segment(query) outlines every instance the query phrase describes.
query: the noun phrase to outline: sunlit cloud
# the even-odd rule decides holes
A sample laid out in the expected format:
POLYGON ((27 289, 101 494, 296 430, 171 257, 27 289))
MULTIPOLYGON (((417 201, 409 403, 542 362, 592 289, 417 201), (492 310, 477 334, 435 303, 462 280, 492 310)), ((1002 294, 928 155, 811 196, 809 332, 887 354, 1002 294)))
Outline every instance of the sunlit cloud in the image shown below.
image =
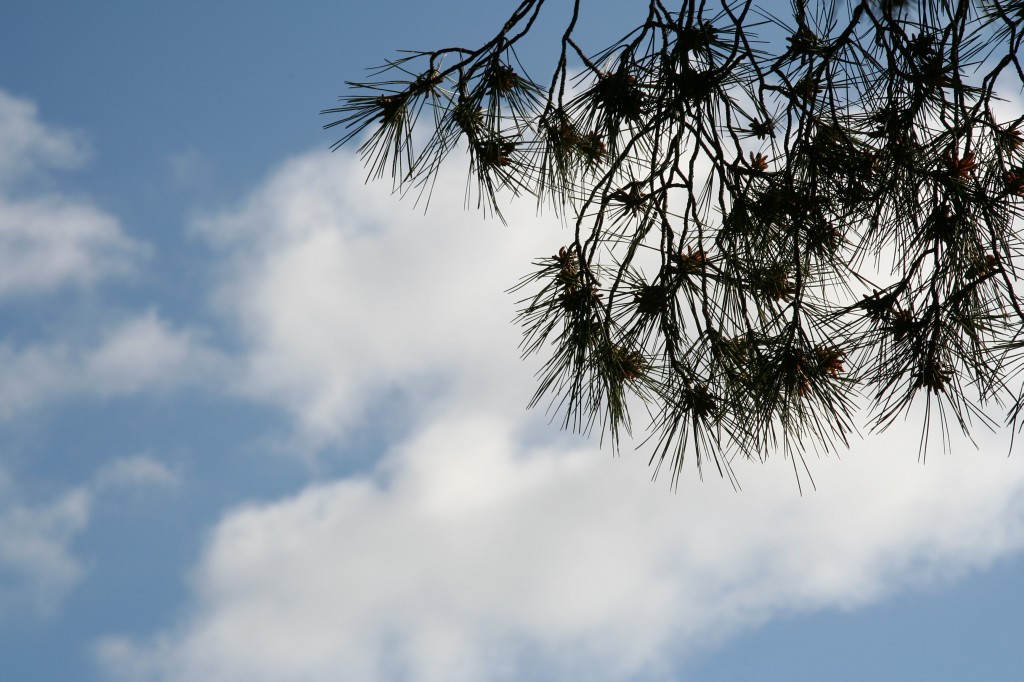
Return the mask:
POLYGON ((510 324, 514 302, 504 291, 536 256, 552 253, 567 235, 532 218, 531 206, 506 230, 461 213, 459 182, 448 182, 427 218, 417 218, 376 188, 363 189, 361 173, 351 157, 310 154, 288 162, 240 206, 203 221, 199 229, 226 257, 216 305, 239 329, 244 367, 237 391, 292 413, 297 431, 343 447, 347 430, 377 408, 374 428, 387 433, 399 420, 405 427, 368 473, 309 486, 292 497, 230 509, 212 530, 192 577, 192 602, 182 619, 150 637, 112 635, 97 644, 97 657, 113 679, 137 682, 324 680, 409 681, 515 680, 541 673, 556 679, 657 679, 674 661, 784 614, 863 606, 893 593, 952 580, 1024 547, 1024 474, 994 437, 923 466, 917 459, 917 426, 911 423, 854 446, 843 458, 810 462, 818 490, 799 496, 790 463, 780 456, 763 466, 738 461, 742 493, 714 477, 702 483, 689 470, 676 494, 627 448, 618 460, 592 442, 568 439, 522 408, 533 385, 530 367, 516 359, 517 330, 510 324), (415 395, 404 411, 385 409, 390 390, 415 395))
MULTIPOLYGON (((519 679, 542 671, 558 679, 643 680, 671 662, 780 615, 829 608, 856 608, 899 590, 943 583, 1024 546, 1024 474, 998 454, 965 454, 918 465, 913 452, 856 452, 843 461, 817 462, 819 492, 799 498, 784 462, 739 467, 749 486, 737 494, 720 481, 688 482, 677 495, 649 481, 642 463, 626 458, 616 462, 589 447, 526 446, 509 419, 465 408, 465 414, 436 422, 393 450, 375 475, 312 486, 289 499, 231 510, 214 530, 193 576, 195 602, 183 624, 150 642, 110 637, 97 650, 116 680, 268 681, 284 679, 439 680, 519 679)), ((905 433, 889 436, 888 444, 912 442, 905 433)))
POLYGON ((537 257, 554 253, 567 236, 552 219, 537 219, 531 205, 516 205, 506 226, 463 211, 461 192, 465 178, 454 172, 445 174, 427 216, 408 202, 401 202, 380 184, 363 185, 364 169, 345 157, 313 152, 288 162, 240 206, 200 221, 198 229, 225 257, 224 276, 216 298, 218 308, 238 325, 245 347, 243 379, 238 388, 245 395, 277 404, 292 413, 304 434, 318 441, 338 436, 388 391, 465 391, 479 401, 507 390, 509 383, 521 387, 530 383, 529 370, 517 360, 519 333, 511 324, 516 298, 504 293, 537 257), (502 371, 502 381, 481 382, 485 367, 502 371))

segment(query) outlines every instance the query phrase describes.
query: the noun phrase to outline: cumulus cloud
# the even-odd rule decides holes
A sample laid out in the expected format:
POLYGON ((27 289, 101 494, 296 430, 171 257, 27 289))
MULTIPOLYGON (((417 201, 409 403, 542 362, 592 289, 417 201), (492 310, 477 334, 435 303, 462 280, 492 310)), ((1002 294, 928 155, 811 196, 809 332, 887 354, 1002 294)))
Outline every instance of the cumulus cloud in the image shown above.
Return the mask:
POLYGON ((126 235, 115 218, 85 199, 52 194, 12 198, 9 191, 13 183, 53 168, 74 167, 87 157, 83 143, 69 132, 51 127, 40 121, 34 104, 0 90, 0 298, 18 295, 45 293, 66 285, 87 286, 103 278, 128 272, 148 253, 147 247, 126 235))
POLYGON ((207 381, 222 370, 222 357, 205 344, 192 330, 175 328, 151 309, 145 313, 125 319, 99 333, 99 338, 91 345, 65 342, 37 343, 18 348, 10 344, 0 344, 0 417, 8 418, 48 400, 83 394, 107 397, 137 393, 146 390, 161 390, 207 381))
MULTIPOLYGON (((749 486, 739 495, 722 484, 687 484, 678 495, 650 482, 638 461, 612 461, 589 448, 570 449, 525 445, 505 418, 469 413, 438 421, 393 451, 377 475, 312 486, 290 499, 233 510, 214 530, 193 577, 196 605, 180 628, 146 643, 113 637, 100 644, 100 657, 116 679, 213 682, 346 679, 431 681, 514 680, 545 672, 557 679, 655 679, 671 660, 781 614, 831 607, 852 608, 900 589, 950 579, 1024 545, 1024 473, 1000 455, 965 454, 918 465, 914 452, 860 451, 843 460, 818 463, 819 492, 800 499, 783 461, 759 468, 741 467, 749 486)), ((912 434, 896 434, 897 443, 913 443, 912 434)))
POLYGON ((369 187, 349 158, 310 154, 289 162, 239 207, 203 221, 199 229, 224 252, 227 264, 217 301, 239 325, 246 373, 239 390, 290 410, 300 429, 333 440, 389 390, 420 391, 409 415, 385 413, 375 428, 387 433, 400 418, 414 425, 369 474, 309 486, 291 498, 229 510, 212 531, 192 578, 193 602, 182 620, 149 638, 110 636, 97 645, 97 655, 111 678, 136 682, 327 680, 450 682, 530 678, 617 680, 662 679, 672 660, 784 613, 858 606, 899 590, 951 579, 1024 547, 1024 472, 993 445, 918 464, 915 426, 873 439, 842 458, 814 463, 819 491, 800 498, 786 460, 737 466, 746 490, 737 495, 724 481, 697 482, 690 471, 678 495, 649 480, 650 470, 632 456, 619 459, 537 427, 538 417, 521 411, 533 381, 514 355, 518 333, 510 324, 512 300, 502 292, 535 256, 553 252, 565 235, 525 214, 513 214, 508 229, 460 214, 460 181, 444 178, 433 211, 424 219, 369 187))
POLYGON ((139 455, 110 461, 90 481, 66 491, 49 502, 26 501, 13 480, 0 468, 0 626, 13 615, 23 616, 26 612, 36 617, 51 616, 64 598, 79 582, 87 571, 73 549, 74 542, 90 525, 93 505, 98 495, 131 488, 174 485, 178 479, 162 463, 148 456, 139 455))
POLYGON ((276 403, 290 411, 308 435, 318 439, 337 437, 376 399, 390 391, 420 391, 427 387, 471 391, 477 401, 513 385, 523 386, 524 366, 517 361, 519 333, 511 324, 515 299, 502 293, 524 273, 532 259, 555 252, 567 237, 552 220, 537 220, 531 205, 519 204, 510 211, 508 227, 464 211, 461 190, 466 180, 456 172, 445 172, 428 215, 393 196, 380 183, 364 186, 365 171, 349 156, 311 153, 286 163, 242 205, 201 221, 197 229, 223 253, 229 264, 217 300, 224 313, 238 322, 245 346, 245 378, 239 388, 244 394, 276 403), (484 368, 502 372, 501 381, 482 382, 484 368))

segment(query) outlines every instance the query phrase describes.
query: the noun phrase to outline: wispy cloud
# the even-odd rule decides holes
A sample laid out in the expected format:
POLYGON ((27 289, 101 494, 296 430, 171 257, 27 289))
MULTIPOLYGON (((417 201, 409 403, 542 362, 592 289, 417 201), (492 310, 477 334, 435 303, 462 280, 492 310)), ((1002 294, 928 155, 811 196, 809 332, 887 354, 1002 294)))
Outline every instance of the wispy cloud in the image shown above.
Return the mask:
POLYGON ((40 121, 37 106, 31 101, 0 90, 0 186, 50 168, 73 168, 84 162, 90 156, 87 145, 80 135, 70 131, 54 128, 40 121))
POLYGON ((12 483, 8 482, 0 490, 0 576, 0 625, 9 614, 21 611, 26 607, 36 615, 51 615, 65 594, 78 582, 84 572, 81 564, 72 554, 69 545, 73 539, 88 523, 90 502, 89 495, 84 490, 74 490, 47 504, 28 506, 13 501, 12 483))
MULTIPOLYGON (((105 279, 134 272, 151 253, 151 247, 125 233, 116 217, 95 206, 87 197, 40 191, 32 186, 12 191, 18 180, 58 168, 74 167, 85 161, 88 154, 79 136, 43 123, 34 104, 0 90, 0 302, 10 298, 59 294, 66 288, 90 287, 105 279)), ((0 340, 0 418, 7 418, 54 399, 83 394, 107 397, 176 387, 218 375, 221 359, 193 329, 177 328, 151 308, 138 313, 115 313, 114 322, 78 323, 73 331, 61 326, 58 338, 45 339, 0 340)))
POLYGON ((156 459, 143 455, 111 460, 91 479, 58 495, 52 500, 29 500, 12 478, 0 468, 0 629, 8 625, 13 617, 47 617, 56 613, 62 600, 84 577, 87 570, 74 551, 74 542, 89 526, 95 501, 100 496, 140 487, 164 487, 176 484, 179 479, 156 459))
POLYGON ((129 272, 148 254, 148 247, 126 235, 117 219, 81 197, 71 197, 53 193, 19 192, 16 198, 10 191, 19 180, 39 175, 51 169, 77 166, 88 157, 84 145, 74 134, 47 125, 40 121, 34 104, 0 90, 0 299, 18 295, 46 293, 67 285, 88 286, 104 278, 129 272))
POLYGON ((136 455, 113 460, 102 467, 95 475, 92 486, 96 491, 115 490, 137 487, 174 487, 181 483, 180 477, 159 460, 147 455, 136 455))
POLYGON ((113 326, 95 333, 99 338, 92 342, 37 342, 18 347, 11 344, 0 344, 0 417, 8 418, 49 401, 80 395, 107 397, 139 393, 143 391, 157 392, 191 384, 211 382, 225 370, 222 355, 207 346, 192 330, 175 328, 152 309, 139 315, 121 320, 113 326))
POLYGON ((149 252, 147 248, 124 234, 117 220, 81 199, 70 199, 58 196, 49 196, 11 201, 0 196, 0 298, 29 294, 47 293, 65 285, 89 286, 106 277, 130 273, 149 252))

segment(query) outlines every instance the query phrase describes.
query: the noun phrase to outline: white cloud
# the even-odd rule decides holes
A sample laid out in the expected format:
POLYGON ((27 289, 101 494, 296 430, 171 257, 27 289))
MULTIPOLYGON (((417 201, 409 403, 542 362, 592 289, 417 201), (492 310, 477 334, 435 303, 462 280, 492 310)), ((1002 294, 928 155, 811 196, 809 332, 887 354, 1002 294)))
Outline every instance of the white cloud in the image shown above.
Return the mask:
POLYGON ((122 320, 117 325, 100 332, 100 338, 91 345, 60 341, 48 344, 40 343, 20 348, 7 344, 0 345, 0 417, 8 418, 48 400, 82 394, 106 397, 173 388, 192 383, 208 382, 222 371, 222 359, 218 353, 208 348, 194 331, 175 329, 153 310, 122 320))
MULTIPOLYGON (((913 451, 883 453, 865 448, 843 460, 816 463, 820 492, 799 498, 784 462, 742 468, 748 489, 737 495, 720 482, 688 483, 677 496, 650 482, 642 464, 628 457, 617 462, 590 449, 569 450, 523 445, 506 418, 465 413, 435 423, 392 453, 379 475, 314 486, 287 500, 233 510, 215 529, 193 578, 196 605, 182 626, 148 643, 112 638, 100 645, 100 656, 116 679, 213 682, 345 679, 439 681, 519 679, 540 668, 560 679, 627 680, 652 674, 671 660, 780 614, 831 607, 852 608, 897 590, 952 578, 1024 546, 1024 472, 1001 455, 964 453, 918 465, 913 451)), ((912 434, 896 434, 896 443, 913 443, 912 434)))
POLYGON ((96 490, 117 489, 139 486, 173 487, 180 483, 180 478, 160 461, 145 455, 136 455, 129 457, 117 459, 107 464, 97 473, 93 485, 96 490))
POLYGON ((45 293, 67 285, 88 286, 105 277, 129 272, 148 252, 147 247, 125 235, 116 219, 82 198, 71 198, 55 194, 13 198, 8 194, 12 183, 53 168, 74 167, 87 157, 83 144, 71 133, 45 125, 39 119, 36 107, 32 102, 16 98, 0 90, 0 298, 18 295, 45 293))
POLYGON ((89 495, 81 490, 75 490, 48 504, 37 506, 24 506, 13 501, 11 486, 0 488, 0 623, 9 614, 27 605, 36 615, 47 615, 53 612, 60 600, 81 578, 84 569, 72 555, 68 544, 87 525, 89 513, 89 495))
POLYGON ((13 201, 0 196, 0 297, 46 292, 67 284, 87 286, 104 277, 131 272, 138 260, 147 253, 147 249, 124 234, 116 219, 84 201, 53 196, 13 201))
POLYGON ((6 625, 13 616, 24 617, 25 610, 36 617, 50 616, 56 611, 61 601, 80 581, 87 571, 73 550, 73 543, 89 526, 95 501, 99 495, 143 487, 164 487, 176 484, 179 479, 159 461, 143 455, 112 460, 97 472, 90 481, 64 492, 51 501, 29 503, 24 500, 14 481, 0 468, 0 626, 6 625))
POLYGON ((722 481, 697 482, 690 471, 678 495, 649 480, 650 470, 632 456, 614 460, 594 447, 572 447, 521 410, 533 381, 516 356, 511 297, 501 294, 533 257, 552 252, 565 236, 515 214, 508 229, 459 214, 459 185, 446 175, 433 210, 425 220, 361 184, 362 174, 348 159, 312 154, 288 163, 240 208, 205 221, 201 229, 229 256, 219 304, 240 323, 247 365, 243 391, 291 410, 302 430, 333 439, 388 390, 420 391, 409 415, 395 415, 412 434, 393 448, 372 474, 309 487, 289 499, 230 510, 213 530, 192 578, 194 603, 180 622, 149 639, 109 637, 98 645, 98 656, 112 677, 134 682, 336 680, 416 682, 521 679, 540 668, 556 679, 655 679, 671 660, 786 612, 853 607, 901 590, 951 579, 1024 547, 1024 469, 994 449, 917 462, 914 426, 874 439, 842 458, 813 464, 819 491, 800 498, 787 461, 737 467, 746 490, 737 495, 722 481))
POLYGON ((193 329, 175 329, 153 310, 123 321, 115 328, 109 331, 101 344, 82 358, 81 379, 83 386, 102 395, 134 393, 145 389, 173 387, 210 378, 211 373, 217 370, 219 356, 205 345, 193 329))
POLYGON ((501 292, 522 276, 531 260, 555 251, 568 235, 535 217, 531 206, 519 205, 510 212, 508 227, 462 211, 463 176, 446 172, 440 180, 436 199, 426 217, 409 202, 400 202, 380 184, 363 186, 364 169, 343 154, 312 153, 285 164, 239 208, 201 221, 200 231, 223 250, 231 263, 218 299, 221 310, 238 321, 246 344, 246 375, 240 389, 248 395, 275 402, 292 412, 309 436, 336 437, 371 403, 389 391, 420 391, 424 388, 471 392, 478 401, 511 384, 528 385, 530 372, 517 360, 519 333, 511 324, 515 299, 501 292), (502 369, 501 381, 481 382, 483 368, 502 369))
MULTIPOLYGON (((149 252, 149 247, 125 235, 117 219, 82 198, 56 194, 11 196, 11 183, 55 167, 74 167, 88 156, 81 141, 73 134, 41 123, 35 104, 0 91, 0 299, 31 294, 51 293, 66 286, 89 287, 105 277, 130 273, 149 252)), ((79 329, 61 339, 49 342, 37 340, 20 345, 0 340, 0 417, 9 417, 49 399, 73 394, 120 395, 194 382, 210 373, 220 360, 191 331, 175 329, 152 310, 125 318, 112 327, 79 329)))
POLYGON ((69 131, 53 129, 39 121, 38 108, 33 102, 13 96, 0 89, 0 186, 17 179, 51 167, 70 168, 80 165, 89 155, 84 143, 79 137, 69 131))
POLYGON ((171 155, 168 159, 168 170, 169 176, 174 185, 179 188, 197 188, 209 183, 213 176, 213 170, 211 162, 197 148, 189 147, 171 155))

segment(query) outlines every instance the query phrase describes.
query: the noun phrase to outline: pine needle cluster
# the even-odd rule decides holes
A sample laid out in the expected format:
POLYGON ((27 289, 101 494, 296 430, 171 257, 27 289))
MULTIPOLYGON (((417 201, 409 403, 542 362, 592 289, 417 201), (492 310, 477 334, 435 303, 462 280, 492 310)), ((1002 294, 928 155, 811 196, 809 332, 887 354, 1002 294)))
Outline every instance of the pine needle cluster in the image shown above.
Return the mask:
POLYGON ((534 404, 549 401, 568 427, 587 432, 596 428, 616 442, 637 409, 647 410, 653 461, 677 479, 687 457, 729 476, 732 456, 763 458, 780 449, 798 455, 808 448, 846 448, 860 421, 883 430, 923 401, 926 430, 937 410, 943 435, 952 424, 964 432, 996 425, 994 405, 1016 430, 1024 409, 1021 382, 1024 312, 1018 295, 1024 200, 1024 114, 1020 108, 1024 0, 795 0, 787 16, 770 16, 749 0, 649 2, 635 29, 597 53, 583 50, 575 32, 582 5, 576 0, 550 77, 543 84, 528 77, 516 49, 539 19, 546 0, 523 0, 495 37, 478 48, 451 47, 408 55, 389 64, 326 112, 343 131, 339 146, 357 138, 371 177, 391 176, 399 189, 428 192, 443 160, 457 148, 467 153, 470 182, 481 207, 500 216, 498 193, 532 196, 571 219, 574 233, 559 253, 538 260, 519 286, 525 353, 545 356, 534 404), (1018 96, 1014 106, 997 93, 1018 96))

